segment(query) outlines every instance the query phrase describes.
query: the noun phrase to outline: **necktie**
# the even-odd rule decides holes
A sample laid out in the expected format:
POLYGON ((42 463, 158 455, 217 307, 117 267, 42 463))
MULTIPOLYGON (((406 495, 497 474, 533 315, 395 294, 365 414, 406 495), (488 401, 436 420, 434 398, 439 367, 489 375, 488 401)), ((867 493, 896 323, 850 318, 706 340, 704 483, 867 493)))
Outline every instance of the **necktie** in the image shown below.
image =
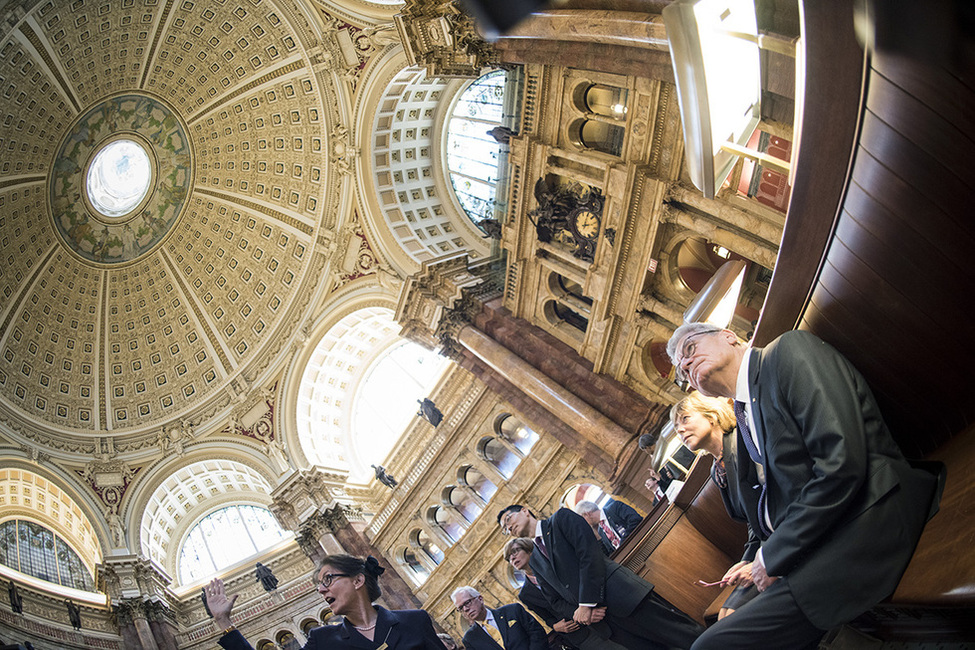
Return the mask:
POLYGON ((724 489, 728 487, 727 475, 723 458, 720 458, 715 460, 711 468, 711 475, 714 482, 719 488, 724 489))
POLYGON ((620 543, 620 539, 618 535, 613 531, 606 521, 600 521, 600 526, 606 536, 612 545, 614 549, 619 547, 620 543))
MULTIPOLYGON (((749 456, 754 463, 762 466, 762 457, 757 448, 751 434, 744 402, 734 400, 733 407, 738 427, 741 434, 740 438, 744 443, 749 456)), ((766 523, 766 491, 767 487, 766 483, 762 483, 761 491, 757 507, 758 511, 758 519, 760 528, 765 537, 771 535, 771 530, 766 523)))
POLYGON ((483 628, 500 647, 504 648, 503 639, 500 632, 497 628, 490 624, 485 621, 482 625, 483 628))
POLYGON ((535 545, 541 552, 545 558, 550 558, 546 548, 542 537, 539 536, 534 538, 535 545))

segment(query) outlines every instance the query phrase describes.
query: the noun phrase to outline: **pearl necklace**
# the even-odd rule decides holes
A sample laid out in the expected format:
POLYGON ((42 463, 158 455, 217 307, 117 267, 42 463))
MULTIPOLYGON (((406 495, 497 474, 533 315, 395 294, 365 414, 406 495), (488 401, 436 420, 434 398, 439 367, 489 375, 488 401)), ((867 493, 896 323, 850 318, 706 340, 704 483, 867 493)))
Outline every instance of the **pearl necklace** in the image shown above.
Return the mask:
POLYGON ((378 622, 378 618, 376 622, 369 626, 360 627, 356 626, 353 625, 354 629, 355 629, 359 631, 367 631, 375 628, 378 622))

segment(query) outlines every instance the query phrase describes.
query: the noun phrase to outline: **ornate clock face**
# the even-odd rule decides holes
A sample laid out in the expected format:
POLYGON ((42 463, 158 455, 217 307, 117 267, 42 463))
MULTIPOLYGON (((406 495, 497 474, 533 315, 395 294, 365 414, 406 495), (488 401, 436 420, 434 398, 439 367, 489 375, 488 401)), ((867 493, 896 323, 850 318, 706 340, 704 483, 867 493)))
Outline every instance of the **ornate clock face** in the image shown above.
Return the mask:
POLYGON ((600 222, 599 216, 590 210, 586 209, 580 209, 575 212, 570 222, 574 233, 585 239, 591 240, 595 240, 599 234, 600 222))

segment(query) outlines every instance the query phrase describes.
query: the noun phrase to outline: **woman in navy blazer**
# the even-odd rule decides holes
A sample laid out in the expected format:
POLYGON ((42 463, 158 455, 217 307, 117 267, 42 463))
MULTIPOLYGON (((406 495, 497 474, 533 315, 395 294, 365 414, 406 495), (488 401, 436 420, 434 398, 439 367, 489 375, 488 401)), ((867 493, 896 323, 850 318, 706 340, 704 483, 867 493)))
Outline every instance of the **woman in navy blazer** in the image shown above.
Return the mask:
MULTIPOLYGON (((727 399, 707 397, 695 391, 673 406, 671 412, 671 419, 684 445, 693 451, 703 450, 711 454, 715 459, 711 469, 711 477, 720 490, 727 511, 734 520, 748 523, 744 502, 740 494, 740 485, 735 475, 738 467, 736 418, 732 407, 727 399)), ((732 584, 736 587, 721 608, 718 616, 720 620, 758 595, 758 591, 751 578, 751 564, 759 547, 758 540, 749 526, 749 535, 742 559, 728 570, 721 581, 721 585, 732 584)), ((757 484, 757 468, 752 464, 756 475, 754 479, 757 484)))
MULTIPOLYGON (((445 650, 445 646, 437 636, 429 615, 423 610, 390 611, 372 604, 382 596, 377 577, 385 570, 372 555, 364 559, 347 555, 327 555, 322 561, 315 575, 319 591, 334 613, 345 617, 342 624, 316 628, 310 631, 304 650, 340 650, 354 648, 364 650, 445 650)), ((207 601, 215 622, 225 632, 217 642, 226 650, 254 650, 232 623, 230 615, 237 595, 228 598, 221 580, 215 578, 207 587, 207 601)))

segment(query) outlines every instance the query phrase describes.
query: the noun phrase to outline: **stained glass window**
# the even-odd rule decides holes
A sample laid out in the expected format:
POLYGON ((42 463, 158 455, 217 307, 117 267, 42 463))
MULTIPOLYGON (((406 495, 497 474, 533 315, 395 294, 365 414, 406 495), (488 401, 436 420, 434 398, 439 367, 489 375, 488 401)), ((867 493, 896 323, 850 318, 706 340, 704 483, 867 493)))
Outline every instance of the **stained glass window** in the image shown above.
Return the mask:
POLYGON ((210 577, 222 569, 259 553, 285 538, 288 534, 279 526, 271 513, 265 508, 247 505, 233 505, 209 514, 194 526, 186 537, 179 555, 178 567, 181 584, 186 584, 210 577))
POLYGON ((465 90, 455 107, 448 124, 447 141, 447 165, 454 190, 461 205, 475 223, 494 216, 495 197, 499 171, 500 142, 490 133, 493 129, 503 127, 503 106, 506 77, 505 71, 494 71, 479 78, 465 90))
POLYGON ((55 584, 91 592, 95 591, 92 576, 77 554, 62 538, 43 526, 34 522, 18 520, 10 520, 0 524, 0 563, 21 572, 55 584))

